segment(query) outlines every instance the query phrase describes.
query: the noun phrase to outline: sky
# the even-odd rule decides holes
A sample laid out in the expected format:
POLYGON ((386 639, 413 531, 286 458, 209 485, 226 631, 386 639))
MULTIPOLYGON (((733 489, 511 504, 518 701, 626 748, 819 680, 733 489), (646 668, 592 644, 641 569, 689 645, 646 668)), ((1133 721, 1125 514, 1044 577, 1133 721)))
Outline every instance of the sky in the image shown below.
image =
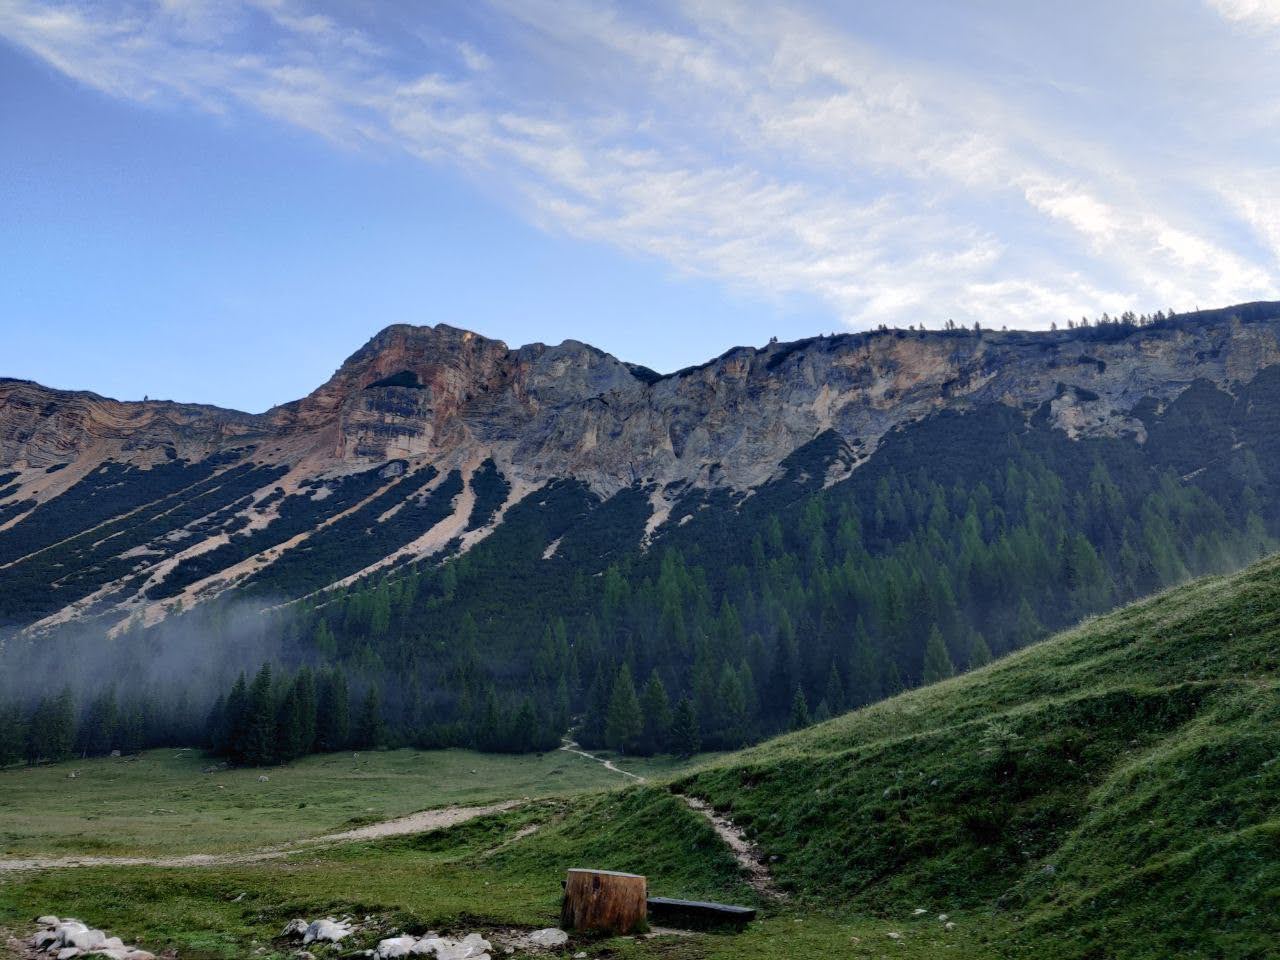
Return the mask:
POLYGON ((274 0, 0 0, 0 374, 129 399, 168 397, 258 411, 309 393, 376 331, 391 323, 450 323, 516 344, 578 339, 663 372, 711 358, 732 346, 877 326, 946 322, 1039 329, 1072 318, 1280 298, 1280 0, 1135 0, 1054 4, 1007 0, 878 0, 766 3, 725 0, 435 0, 429 3, 274 0))

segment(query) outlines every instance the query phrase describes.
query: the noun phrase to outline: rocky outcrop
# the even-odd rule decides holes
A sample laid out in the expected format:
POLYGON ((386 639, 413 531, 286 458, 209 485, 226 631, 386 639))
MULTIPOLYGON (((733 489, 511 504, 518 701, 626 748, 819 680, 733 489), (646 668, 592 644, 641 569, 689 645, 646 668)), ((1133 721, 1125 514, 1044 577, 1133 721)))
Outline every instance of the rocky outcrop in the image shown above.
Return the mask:
MULTIPOLYGON (((649 486, 658 520, 666 498, 691 487, 721 487, 745 494, 776 475, 789 455, 823 434, 834 438, 824 480, 833 483, 866 460, 891 430, 939 411, 1001 404, 1044 417, 1072 437, 1107 435, 1146 440, 1138 405, 1171 401, 1198 379, 1229 390, 1280 360, 1280 304, 1254 304, 1138 327, 1113 326, 1041 333, 981 331, 879 331, 733 349, 704 365, 661 376, 578 342, 516 347, 447 325, 387 327, 348 359, 325 384, 306 397, 257 415, 170 402, 123 403, 90 394, 51 390, 26 381, 0 380, 0 474, 13 474, 0 488, 0 532, 20 522, 30 506, 55 498, 105 461, 145 468, 177 459, 195 462, 236 449, 238 461, 280 468, 282 494, 392 461, 470 477, 479 464, 491 459, 515 497, 556 479, 575 478, 603 497, 638 482, 649 486)), ((272 521, 274 497, 245 520, 255 529, 272 521)), ((468 519, 460 514, 450 521, 461 531, 468 519)), ((198 540, 184 549, 200 553, 198 540)), ((441 541, 427 533, 422 544, 441 541)))

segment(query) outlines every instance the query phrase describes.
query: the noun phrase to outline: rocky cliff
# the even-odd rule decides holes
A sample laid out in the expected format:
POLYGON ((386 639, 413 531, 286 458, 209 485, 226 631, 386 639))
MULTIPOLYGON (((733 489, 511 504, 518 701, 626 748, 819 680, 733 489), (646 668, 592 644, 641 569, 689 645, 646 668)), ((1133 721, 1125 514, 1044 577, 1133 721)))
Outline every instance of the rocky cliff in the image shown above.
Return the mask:
POLYGON ((1144 409, 1158 409, 1201 380, 1228 392, 1280 361, 1280 304, 1253 304, 1136 327, 1114 325, 1056 332, 880 331, 734 349, 698 367, 662 376, 577 342, 516 347, 450 326, 391 326, 375 336, 309 396, 259 415, 169 402, 128 403, 0 379, 0 576, 56 576, 37 567, 40 556, 58 555, 58 583, 85 563, 109 572, 83 577, 56 611, 40 610, 41 619, 81 616, 108 607, 160 616, 177 599, 193 601, 225 591, 328 529, 377 505, 376 526, 398 515, 402 528, 378 558, 353 570, 334 570, 333 583, 400 561, 467 548, 500 522, 507 507, 553 480, 578 480, 602 499, 639 484, 650 501, 649 535, 657 535, 673 503, 692 488, 747 494, 779 475, 786 458, 818 437, 827 438, 823 483, 835 483, 867 461, 894 430, 943 410, 969 410, 996 404, 1042 418, 1074 439, 1108 435, 1145 442, 1144 409), (106 525, 105 542, 85 532, 106 525))

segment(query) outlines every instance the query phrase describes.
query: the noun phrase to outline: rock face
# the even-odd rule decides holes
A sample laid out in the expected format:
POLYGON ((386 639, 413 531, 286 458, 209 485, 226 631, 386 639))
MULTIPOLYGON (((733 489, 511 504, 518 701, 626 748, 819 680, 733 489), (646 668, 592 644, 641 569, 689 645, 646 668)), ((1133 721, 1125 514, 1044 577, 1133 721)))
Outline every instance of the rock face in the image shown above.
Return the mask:
MULTIPOLYGON (((219 472, 247 463, 277 470, 231 526, 174 528, 169 543, 138 545, 133 604, 151 618, 164 611, 139 599, 184 559, 215 549, 238 530, 253 531, 275 523, 278 497, 304 490, 316 502, 329 495, 327 481, 388 465, 380 478, 390 484, 418 478, 412 496, 421 497, 455 470, 463 482, 448 518, 387 554, 387 561, 427 556, 451 541, 466 549, 518 499, 554 480, 577 479, 603 498, 638 483, 650 493, 656 529, 674 496, 691 488, 721 488, 744 495, 777 475, 785 458, 820 436, 830 440, 824 479, 832 483, 859 467, 893 429, 936 412, 999 404, 1044 416, 1073 438, 1106 435, 1146 439, 1138 405, 1166 403, 1200 379, 1228 390, 1280 361, 1280 304, 1255 304, 1182 317, 1150 327, 1110 327, 1052 332, 882 331, 733 349, 706 364, 662 377, 578 342, 510 348, 501 342, 449 326, 389 326, 349 358, 326 383, 306 397, 257 415, 204 406, 153 401, 130 403, 0 379, 0 555, 6 531, 19 529, 34 507, 57 499, 104 465, 130 466, 140 478, 166 465, 216 463, 219 472), (506 485, 505 499, 496 502, 482 524, 467 523, 475 498, 468 483, 486 462, 506 485)), ((246 575, 252 565, 273 564, 301 541, 285 538, 260 557, 236 557, 181 589, 184 603, 214 594, 246 575)), ((0 563, 24 560, 19 544, 0 563)))

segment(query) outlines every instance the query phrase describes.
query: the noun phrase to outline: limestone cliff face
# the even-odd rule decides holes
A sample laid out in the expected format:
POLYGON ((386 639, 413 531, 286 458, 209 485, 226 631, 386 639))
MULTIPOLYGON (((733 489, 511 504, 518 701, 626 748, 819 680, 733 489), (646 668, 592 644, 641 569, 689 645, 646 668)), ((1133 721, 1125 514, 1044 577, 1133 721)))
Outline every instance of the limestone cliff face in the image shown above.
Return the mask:
POLYGON ((1131 433, 1141 439, 1143 427, 1130 413, 1142 398, 1171 399, 1199 377, 1226 387, 1280 361, 1280 312, 1274 319, 1247 321, 1220 317, 1102 337, 1092 332, 876 332, 733 350, 699 367, 660 377, 576 341, 511 349, 503 343, 448 326, 389 326, 349 358, 325 384, 305 398, 256 416, 209 407, 162 402, 122 403, 91 394, 54 391, 23 381, 0 381, 0 467, 46 467, 83 458, 120 459, 144 465, 174 455, 194 460, 224 447, 255 442, 260 460, 295 464, 317 473, 349 471, 396 458, 428 461, 443 469, 490 456, 510 475, 533 484, 573 476, 606 494, 637 481, 715 483, 744 491, 768 479, 786 455, 824 431, 834 430, 866 456, 890 429, 945 407, 960 409, 993 402, 1031 409, 1050 402, 1052 421, 1073 436, 1131 433))
POLYGON ((1073 436, 1132 433, 1141 440, 1143 427, 1130 413, 1142 398, 1172 399, 1198 377, 1223 385, 1250 380, 1260 369, 1280 361, 1280 321, 1248 323, 1223 319, 1104 337, 1082 334, 893 332, 820 338, 802 343, 736 349, 705 365, 665 377, 651 376, 585 344, 533 345, 513 350, 498 342, 446 326, 388 328, 364 346, 315 394, 268 414, 274 431, 310 439, 310 456, 345 463, 374 463, 397 457, 424 458, 448 467, 491 455, 509 474, 535 484, 551 478, 578 477, 605 494, 638 481, 720 484, 744 491, 768 479, 786 455, 824 431, 834 430, 868 456, 888 430, 943 408, 965 408, 995 402, 1031 409, 1049 401, 1054 422, 1073 436))
MULTIPOLYGON (((133 467, 135 479, 161 464, 178 466, 225 488, 205 494, 223 506, 131 549, 129 576, 102 583, 83 604, 133 591, 120 607, 152 616, 165 596, 196 603, 277 562, 311 535, 294 527, 248 552, 235 549, 235 531, 271 531, 283 497, 325 526, 362 503, 355 499, 331 516, 322 503, 342 479, 393 462, 366 495, 395 498, 402 477, 405 502, 425 503, 435 486, 454 476, 448 517, 413 533, 372 564, 333 579, 349 579, 390 563, 431 556, 450 543, 466 549, 500 521, 507 507, 552 480, 577 478, 603 497, 639 482, 650 492, 652 534, 683 490, 714 486, 745 494, 774 477, 791 453, 823 434, 837 439, 823 479, 833 483, 865 463, 889 432, 941 410, 968 410, 995 403, 1044 418, 1073 438, 1103 435, 1146 440, 1146 428, 1134 409, 1170 402, 1199 379, 1231 392, 1280 360, 1280 304, 1251 304, 1137 329, 1112 327, 1047 333, 883 331, 732 350, 706 364, 661 377, 576 341, 516 348, 448 325, 387 327, 348 359, 327 382, 308 396, 259 415, 169 402, 122 403, 92 394, 51 390, 25 381, 0 379, 0 538, 79 483, 107 483, 95 471, 102 463, 133 467), (469 516, 477 496, 468 481, 491 459, 509 498, 477 528, 469 516), (162 589, 167 577, 200 566, 199 579, 184 578, 181 595, 162 589), (224 566, 192 560, 218 549, 224 566)), ((10 563, 26 560, 21 546, 11 546, 10 563)), ((17 531, 11 542, 44 542, 17 531)), ((381 505, 375 524, 396 513, 381 505)), ((92 570, 104 558, 84 556, 92 570)))
POLYGON ((85 455, 102 459, 116 458, 146 464, 173 454, 197 459, 235 439, 255 432, 256 417, 205 405, 171 403, 166 401, 120 402, 87 392, 53 390, 29 381, 0 379, 0 465, 41 468, 70 463, 85 455))

